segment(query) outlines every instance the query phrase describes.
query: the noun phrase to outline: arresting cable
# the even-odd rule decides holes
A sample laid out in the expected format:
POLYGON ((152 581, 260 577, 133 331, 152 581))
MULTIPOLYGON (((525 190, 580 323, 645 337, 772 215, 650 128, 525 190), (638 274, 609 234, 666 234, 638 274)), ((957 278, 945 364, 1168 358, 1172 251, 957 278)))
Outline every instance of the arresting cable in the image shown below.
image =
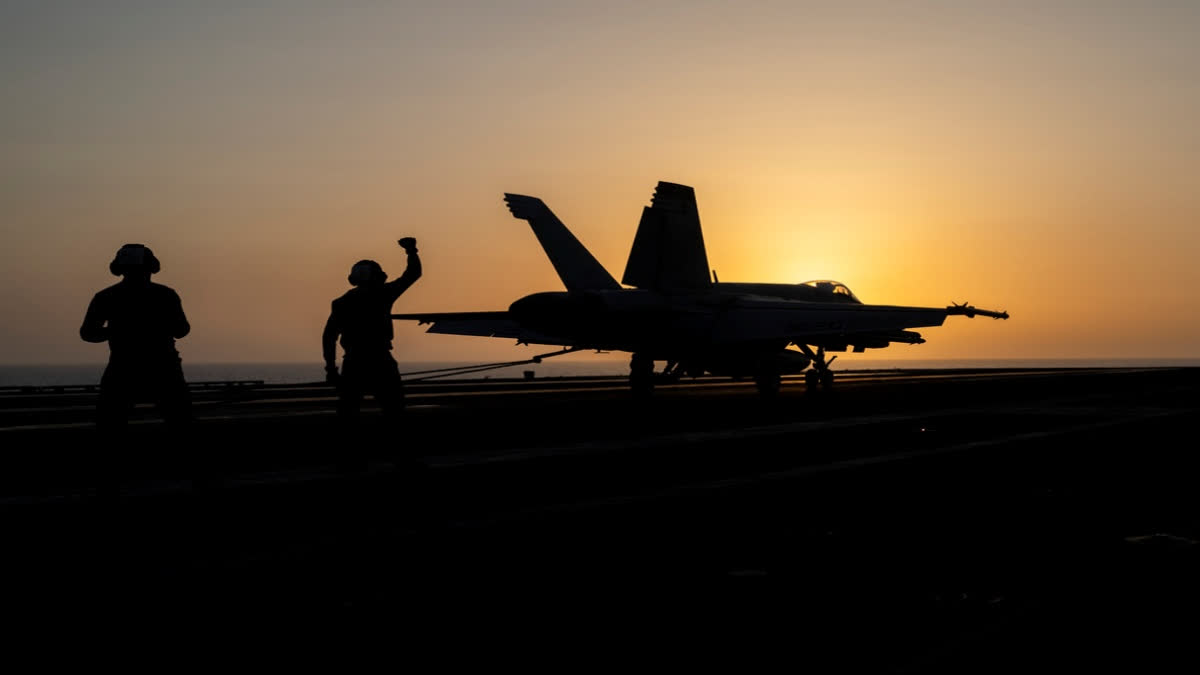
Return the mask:
POLYGON ((573 347, 538 355, 526 360, 481 364, 406 372, 400 374, 408 382, 412 382, 456 375, 470 374, 509 367, 541 363, 542 359, 574 352, 582 350, 579 348, 573 347), (412 375, 422 375, 422 377, 408 378, 412 375))

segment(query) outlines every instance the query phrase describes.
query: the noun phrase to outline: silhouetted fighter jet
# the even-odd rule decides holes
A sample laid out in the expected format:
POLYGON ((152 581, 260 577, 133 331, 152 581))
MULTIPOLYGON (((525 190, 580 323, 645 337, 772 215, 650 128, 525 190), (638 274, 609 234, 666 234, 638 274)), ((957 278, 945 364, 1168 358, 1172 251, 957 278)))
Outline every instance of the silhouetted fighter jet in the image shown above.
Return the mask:
POLYGON ((654 377, 654 360, 666 361, 665 376, 715 374, 755 378, 759 391, 767 397, 778 392, 781 375, 805 372, 808 387, 830 387, 834 378, 825 353, 886 347, 892 343, 923 344, 921 334, 906 329, 941 325, 947 316, 1008 318, 1008 313, 983 310, 965 304, 939 308, 863 304, 845 285, 834 281, 814 281, 798 284, 754 283, 723 283, 711 278, 693 188, 660 181, 649 206, 644 209, 620 285, 539 198, 505 193, 505 200, 514 217, 528 221, 567 290, 535 293, 516 300, 507 311, 394 314, 392 318, 432 324, 427 332, 517 339, 518 343, 558 345, 575 350, 611 350, 632 352, 630 384, 636 392, 650 392, 654 377))

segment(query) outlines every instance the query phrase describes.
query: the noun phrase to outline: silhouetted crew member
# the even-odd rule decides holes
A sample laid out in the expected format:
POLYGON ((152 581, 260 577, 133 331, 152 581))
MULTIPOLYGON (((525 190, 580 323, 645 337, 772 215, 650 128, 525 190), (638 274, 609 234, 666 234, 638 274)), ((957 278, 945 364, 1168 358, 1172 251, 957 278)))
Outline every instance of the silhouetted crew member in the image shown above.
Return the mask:
POLYGON ((406 237, 397 242, 407 253, 406 271, 396 280, 387 283, 387 275, 378 263, 372 260, 361 260, 352 267, 348 279, 353 288, 332 302, 331 312, 323 333, 322 342, 327 380, 338 385, 339 395, 338 414, 343 421, 350 421, 357 417, 364 394, 371 393, 387 416, 395 419, 404 408, 403 386, 396 362, 392 356, 393 322, 390 316, 393 303, 421 276, 422 268, 414 238, 406 237), (339 335, 344 354, 340 377, 336 365, 336 346, 339 335))
POLYGON ((152 400, 169 426, 176 429, 190 421, 190 398, 175 341, 191 332, 178 294, 167 286, 151 282, 150 276, 160 271, 160 263, 149 248, 139 244, 126 244, 119 249, 109 267, 112 274, 123 277, 121 281, 97 293, 91 301, 79 333, 83 340, 94 343, 109 342, 110 358, 101 380, 98 407, 98 424, 102 431, 111 432, 124 428, 134 403, 140 400, 152 400))

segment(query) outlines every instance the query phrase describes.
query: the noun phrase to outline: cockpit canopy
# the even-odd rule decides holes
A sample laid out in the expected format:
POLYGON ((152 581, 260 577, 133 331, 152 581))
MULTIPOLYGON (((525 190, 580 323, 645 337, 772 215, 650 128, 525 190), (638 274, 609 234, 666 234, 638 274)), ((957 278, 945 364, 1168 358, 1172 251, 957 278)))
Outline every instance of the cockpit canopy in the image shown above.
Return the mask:
POLYGON ((840 282, 829 280, 816 280, 805 282, 799 285, 810 287, 816 290, 823 296, 827 295, 832 297, 830 299, 861 304, 861 301, 851 292, 849 288, 840 282))

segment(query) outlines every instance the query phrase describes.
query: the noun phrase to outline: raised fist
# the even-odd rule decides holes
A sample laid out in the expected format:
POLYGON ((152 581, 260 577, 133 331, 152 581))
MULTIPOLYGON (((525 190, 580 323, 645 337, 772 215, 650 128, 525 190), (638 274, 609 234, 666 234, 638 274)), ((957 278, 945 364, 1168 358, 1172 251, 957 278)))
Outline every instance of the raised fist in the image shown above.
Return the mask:
POLYGON ((414 254, 417 250, 415 237, 405 237, 398 240, 398 244, 408 252, 414 254))

